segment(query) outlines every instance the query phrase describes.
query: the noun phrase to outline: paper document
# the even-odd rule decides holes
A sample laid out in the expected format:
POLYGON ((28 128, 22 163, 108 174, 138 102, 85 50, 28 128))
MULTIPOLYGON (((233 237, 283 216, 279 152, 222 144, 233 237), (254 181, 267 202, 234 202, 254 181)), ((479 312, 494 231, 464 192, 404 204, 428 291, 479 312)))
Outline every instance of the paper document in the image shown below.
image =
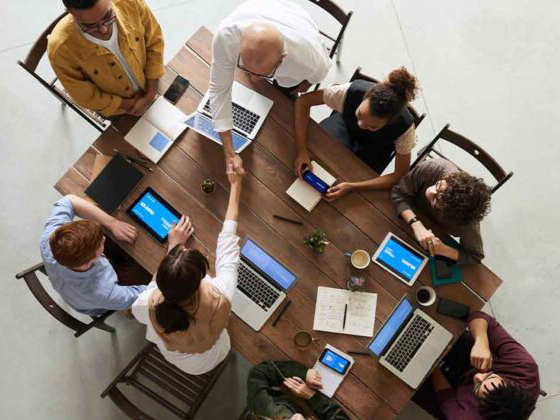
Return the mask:
POLYGON ((187 127, 185 123, 187 116, 176 107, 160 96, 156 100, 148 109, 127 134, 124 139, 133 146, 150 160, 155 163, 159 161, 172 144, 187 127))
MULTIPOLYGON (((308 211, 311 212, 321 199, 322 194, 305 181, 299 178, 297 178, 295 182, 290 186, 286 193, 308 211)), ((331 187, 337 179, 331 175, 315 161, 312 161, 313 173, 331 187)))
POLYGON ((374 328, 377 298, 377 294, 365 292, 353 292, 348 290, 333 288, 319 287, 317 296, 313 329, 322 331, 372 337, 374 332, 374 328), (346 307, 346 321, 344 325, 344 315, 346 307))

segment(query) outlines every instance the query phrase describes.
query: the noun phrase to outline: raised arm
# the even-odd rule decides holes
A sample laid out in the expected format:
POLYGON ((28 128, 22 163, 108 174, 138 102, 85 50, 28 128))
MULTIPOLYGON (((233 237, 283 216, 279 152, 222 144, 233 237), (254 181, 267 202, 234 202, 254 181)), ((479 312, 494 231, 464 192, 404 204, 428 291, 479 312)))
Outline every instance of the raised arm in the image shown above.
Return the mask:
POLYGON ((135 227, 127 223, 118 220, 111 216, 95 205, 86 200, 74 195, 68 195, 67 197, 69 198, 74 208, 76 215, 84 219, 91 220, 99 223, 111 232, 117 240, 132 243, 135 241, 137 234, 135 227))
POLYGON ((301 178, 302 174, 306 167, 312 169, 311 163, 307 147, 307 129, 309 124, 310 112, 310 108, 313 106, 324 104, 323 94, 323 90, 318 90, 303 95, 298 98, 295 103, 295 137, 296 155, 294 165, 295 174, 301 178))

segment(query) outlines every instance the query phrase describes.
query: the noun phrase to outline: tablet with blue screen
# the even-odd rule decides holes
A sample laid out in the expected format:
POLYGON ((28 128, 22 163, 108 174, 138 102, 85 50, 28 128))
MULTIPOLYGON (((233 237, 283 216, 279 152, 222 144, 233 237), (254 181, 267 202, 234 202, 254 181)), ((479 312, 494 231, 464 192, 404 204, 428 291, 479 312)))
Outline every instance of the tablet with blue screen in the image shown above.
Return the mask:
POLYGON ((389 233, 384 240, 376 252, 373 257, 373 261, 392 274, 397 278, 409 286, 412 286, 418 277, 428 260, 426 256, 415 249, 392 233, 389 233))
POLYGON ((150 233, 159 243, 164 243, 172 226, 173 222, 177 223, 181 219, 181 214, 167 203, 164 199, 155 192, 152 188, 148 187, 131 206, 127 211, 130 216, 150 233))

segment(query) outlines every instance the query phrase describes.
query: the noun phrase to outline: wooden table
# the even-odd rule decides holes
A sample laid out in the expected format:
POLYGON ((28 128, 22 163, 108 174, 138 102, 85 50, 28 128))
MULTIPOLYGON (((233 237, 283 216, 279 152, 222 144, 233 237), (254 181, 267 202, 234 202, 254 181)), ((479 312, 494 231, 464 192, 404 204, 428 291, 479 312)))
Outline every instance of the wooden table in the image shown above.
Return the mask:
MULTIPOLYGON (((233 346, 253 364, 272 359, 293 359, 311 367, 327 342, 343 350, 362 349, 370 340, 366 338, 312 331, 318 340, 310 349, 301 352, 293 344, 293 335, 299 330, 312 330, 317 286, 344 287, 353 270, 343 252, 363 248, 373 254, 389 230, 415 244, 411 231, 394 213, 388 191, 352 193, 332 204, 321 201, 310 214, 284 193, 295 178, 292 167, 294 156, 294 106, 283 94, 265 81, 253 85, 242 71, 237 71, 235 80, 274 100, 274 106, 254 142, 241 154, 247 174, 244 178, 238 229, 240 237, 248 234, 301 277, 289 295, 292 303, 275 328, 268 322, 258 334, 233 314, 230 320, 229 330, 233 346), (322 256, 303 245, 303 236, 319 228, 326 232, 330 242, 322 256), (275 213, 304 221, 302 227, 272 218, 275 213)), ((220 146, 191 130, 186 130, 151 173, 140 167, 146 176, 116 213, 117 218, 134 224, 124 211, 150 185, 177 209, 191 217, 195 227, 194 243, 213 258, 227 203, 229 185, 225 176, 223 153, 220 146), (207 197, 199 187, 205 178, 217 180, 217 190, 207 197)), ((336 394, 336 398, 355 419, 392 419, 413 395, 413 390, 385 369, 373 357, 355 356, 356 363, 336 394)), ((178 73, 187 78, 191 85, 176 105, 187 114, 193 112, 208 87, 212 33, 202 26, 187 42, 169 63, 159 85, 159 92, 163 93, 178 73)), ((114 148, 134 156, 135 152, 122 138, 136 120, 131 117, 121 117, 114 123, 119 132, 108 128, 54 186, 62 194, 72 193, 83 196, 90 179, 96 154, 112 155, 114 148)), ((311 120, 309 131, 309 150, 339 181, 368 179, 377 175, 311 120)), ((416 291, 421 285, 431 283, 428 269, 424 270, 413 288, 407 287, 374 263, 361 273, 366 276, 366 291, 377 293, 376 331, 404 293, 416 291)), ((463 269, 465 282, 438 288, 438 295, 468 304, 473 309, 480 309, 501 284, 501 280, 483 265, 463 269)), ((150 272, 154 273, 166 250, 140 228, 138 238, 134 245, 123 244, 123 248, 150 272)), ((465 323, 437 314, 433 306, 425 311, 457 336, 465 329, 465 323)))

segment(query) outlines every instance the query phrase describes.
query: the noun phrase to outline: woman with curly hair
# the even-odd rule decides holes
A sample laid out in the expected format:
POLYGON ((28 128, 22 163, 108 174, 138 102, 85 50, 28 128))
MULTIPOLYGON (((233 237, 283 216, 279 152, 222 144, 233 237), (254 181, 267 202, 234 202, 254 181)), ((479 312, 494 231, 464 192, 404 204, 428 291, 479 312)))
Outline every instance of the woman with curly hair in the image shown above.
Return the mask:
POLYGON ((336 84, 301 96, 295 103, 295 135, 296 145, 295 174, 301 177, 306 168, 312 169, 306 141, 310 110, 312 106, 325 104, 336 112, 321 122, 321 126, 347 148, 353 152, 379 174, 383 172, 394 156, 396 156, 394 172, 368 180, 340 183, 328 190, 324 197, 329 201, 335 200, 353 190, 372 190, 387 189, 398 182, 403 175, 408 172, 411 160, 411 153, 416 143, 414 120, 407 106, 415 97, 418 88, 416 78, 403 67, 392 71, 384 81, 378 83, 362 80, 358 80, 340 85, 336 84))
POLYGON ((423 162, 418 165, 401 179, 392 189, 392 201, 398 215, 405 220, 412 229, 416 238, 424 248, 428 250, 434 255, 444 256, 463 264, 479 264, 484 257, 483 244, 480 232, 480 221, 490 212, 491 189, 481 178, 477 178, 459 170, 453 163, 445 159, 431 159, 423 162), (412 209, 413 205, 426 214, 447 230, 449 234, 460 238, 460 245, 458 249, 446 245, 429 230, 424 225, 418 218, 412 209))

